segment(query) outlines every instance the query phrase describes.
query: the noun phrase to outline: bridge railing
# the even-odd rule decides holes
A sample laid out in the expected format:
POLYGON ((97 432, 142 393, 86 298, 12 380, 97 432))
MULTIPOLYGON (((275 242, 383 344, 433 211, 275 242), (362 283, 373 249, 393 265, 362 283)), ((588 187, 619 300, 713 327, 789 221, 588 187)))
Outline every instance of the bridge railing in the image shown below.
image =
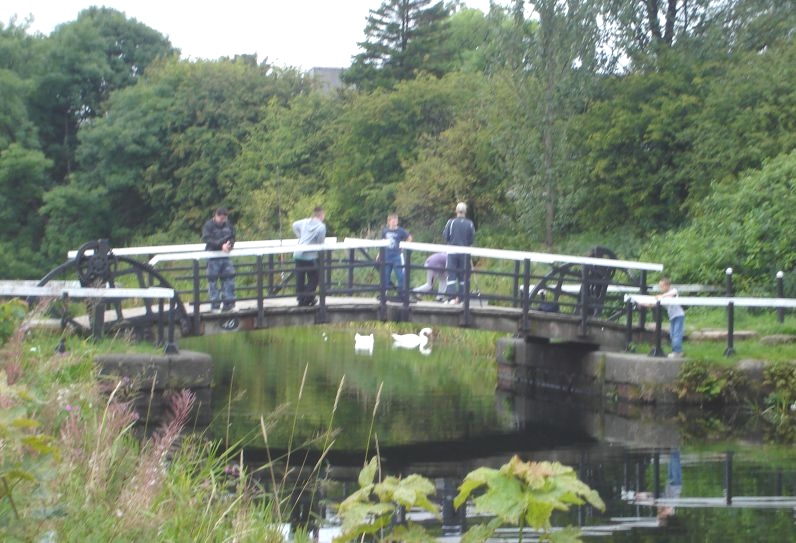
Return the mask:
POLYGON ((296 251, 319 251, 321 279, 318 291, 318 310, 322 316, 326 308, 326 297, 333 296, 379 298, 380 304, 399 303, 408 309, 413 300, 409 294, 412 285, 419 284, 418 274, 425 278, 427 269, 423 265, 426 255, 437 252, 465 254, 465 269, 459 270, 463 285, 462 299, 463 325, 469 325, 472 308, 493 305, 520 308, 523 314, 522 328, 527 331, 529 311, 538 310, 537 302, 529 295, 550 270, 560 264, 578 265, 585 269, 619 269, 635 276, 622 285, 609 276, 591 276, 584 273, 579 284, 567 285, 573 290, 572 301, 562 303, 558 311, 580 315, 584 334, 587 320, 600 317, 587 294, 596 289, 601 289, 615 298, 621 315, 624 308, 622 294, 626 292, 647 292, 646 272, 663 270, 660 264, 601 258, 472 247, 457 247, 438 244, 407 242, 401 244, 404 254, 405 284, 400 288, 390 284, 384 273, 384 258, 378 257, 386 249, 387 241, 347 238, 342 242, 332 242, 311 246, 264 244, 246 247, 239 242, 230 253, 202 251, 185 251, 157 254, 148 261, 162 273, 168 273, 183 300, 192 303, 195 329, 199 330, 201 305, 207 304, 205 272, 201 263, 210 258, 231 257, 236 268, 236 297, 239 301, 256 300, 258 316, 262 316, 264 299, 295 298, 294 264, 292 254, 296 251))
POLYGON ((796 299, 779 297, 775 298, 757 297, 705 297, 683 296, 660 298, 654 296, 625 294, 626 313, 627 347, 629 351, 632 347, 633 316, 634 308, 655 307, 655 344, 649 356, 664 356, 662 345, 662 307, 676 305, 684 306, 721 307, 726 308, 727 314, 727 343, 724 353, 726 357, 735 354, 734 341, 734 323, 735 307, 754 307, 775 309, 779 312, 785 309, 796 309, 796 299))
MULTIPOLYGON (((174 329, 174 317, 175 289, 159 287, 139 288, 104 288, 82 287, 78 282, 66 281, 55 282, 42 286, 26 281, 0 281, 0 297, 4 297, 47 300, 58 300, 66 306, 73 299, 85 299, 100 300, 94 305, 93 314, 89 316, 91 322, 92 336, 96 340, 103 336, 105 306, 104 300, 123 300, 140 299, 159 300, 157 343, 165 346, 166 353, 177 353, 174 329), (164 328, 167 313, 168 318, 167 338, 164 340, 164 328), (164 311, 164 299, 170 302, 169 312, 164 311)), ((69 313, 64 309, 61 320, 61 329, 66 328, 69 313)))
MULTIPOLYGON (((120 248, 114 248, 113 253, 120 256, 142 256, 153 257, 160 254, 166 254, 196 252, 204 251, 205 247, 205 243, 147 246, 120 248)), ((289 246, 295 245, 298 241, 295 237, 290 239, 239 241, 234 245, 238 249, 248 249, 264 247, 289 246)), ((67 254, 68 258, 72 259, 78 256, 80 250, 70 250, 67 254)), ((327 237, 325 243, 333 243, 337 241, 337 237, 327 237)), ((93 250, 89 248, 85 253, 86 256, 92 256, 93 250)))

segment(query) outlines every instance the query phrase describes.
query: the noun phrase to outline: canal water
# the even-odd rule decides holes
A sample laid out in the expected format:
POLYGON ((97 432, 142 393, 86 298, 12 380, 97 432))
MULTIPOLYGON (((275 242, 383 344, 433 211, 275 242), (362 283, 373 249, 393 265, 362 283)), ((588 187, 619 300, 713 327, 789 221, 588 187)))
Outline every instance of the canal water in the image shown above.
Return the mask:
MULTIPOLYGON (((738 411, 651 409, 618 404, 601 404, 531 391, 521 395, 497 390, 497 372, 493 346, 498 335, 439 328, 425 350, 394 347, 389 330, 381 324, 359 328, 311 327, 267 330, 183 339, 181 348, 211 353, 215 367, 210 434, 232 446, 242 445, 249 460, 283 457, 289 450, 296 464, 312 465, 326 447, 324 493, 329 502, 339 501, 356 488, 356 474, 366 458, 379 452, 385 474, 421 474, 435 482, 444 520, 431 526, 435 534, 454 534, 477 521, 450 509, 450 499, 466 474, 479 466, 499 467, 516 454, 524 460, 555 460, 574 468, 582 480, 599 492, 607 507, 604 513, 584 505, 554 516, 555 526, 573 525, 582 528, 584 541, 649 542, 796 541, 796 449, 788 442, 778 442, 777 435, 754 416, 738 411), (356 333, 375 335, 372 349, 354 340, 356 333)), ((517 540, 516 534, 505 532, 505 541, 517 540)))

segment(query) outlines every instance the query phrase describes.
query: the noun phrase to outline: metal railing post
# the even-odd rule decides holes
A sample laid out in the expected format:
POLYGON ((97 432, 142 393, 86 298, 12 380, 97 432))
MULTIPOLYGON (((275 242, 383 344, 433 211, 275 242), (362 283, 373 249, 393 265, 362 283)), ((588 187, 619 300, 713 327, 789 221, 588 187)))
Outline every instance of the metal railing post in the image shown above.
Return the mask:
POLYGON ((319 279, 318 290, 319 301, 315 319, 316 323, 323 323, 327 322, 327 306, 326 299, 328 283, 327 280, 327 263, 328 251, 322 251, 317 260, 318 268, 318 275, 319 279))
POLYGON ((104 325, 105 304, 100 298, 94 305, 93 309, 92 332, 92 339, 96 341, 102 338, 104 325))
POLYGON ((664 353, 662 347, 662 307, 660 301, 657 301, 655 308, 655 344, 649 356, 658 357, 663 357, 664 353))
POLYGON ((660 490, 661 488, 660 465, 660 453, 656 451, 653 455, 653 495, 656 500, 660 498, 661 494, 660 490))
POLYGON ((582 336, 587 336, 588 297, 589 287, 587 270, 587 266, 581 266, 581 278, 580 301, 581 309, 579 334, 582 336))
POLYGON ((332 251, 326 250, 323 254, 323 258, 325 258, 325 265, 324 267, 325 273, 323 276, 327 285, 327 290, 331 289, 332 281, 332 274, 334 269, 332 255, 332 251))
POLYGON ((630 300, 626 300, 626 341, 625 352, 634 352, 633 339, 632 323, 633 317, 633 302, 630 300))
POLYGON ((385 248, 381 247, 379 250, 379 256, 377 269, 379 276, 379 316, 380 320, 386 320, 387 284, 384 272, 385 264, 385 248))
MULTIPOLYGON (((784 298, 784 271, 778 271, 776 275, 776 289, 778 298, 784 298)), ((780 324, 784 323, 784 319, 785 307, 777 307, 777 319, 780 324)))
POLYGON ((194 335, 199 335, 201 327, 201 309, 199 271, 199 260, 194 258, 192 267, 193 275, 193 331, 194 335))
MULTIPOLYGON (((264 275, 263 258, 261 254, 256 257, 256 265, 255 263, 256 272, 257 308, 256 327, 262 329, 264 320, 264 290, 263 273, 264 275)), ((272 273, 268 274, 272 276, 272 273)))
POLYGON ((355 254, 355 249, 349 249, 348 252, 349 253, 348 257, 349 261, 348 268, 348 285, 349 293, 352 293, 354 285, 354 272, 355 254))
POLYGON ((723 354, 727 357, 731 356, 735 354, 734 343, 734 303, 729 301, 727 308, 727 319, 728 325, 727 342, 727 346, 723 354))
POLYGON ((464 263, 464 282, 463 286, 464 294, 462 302, 463 304, 463 319, 462 326, 470 326, 471 320, 470 309, 471 275, 471 255, 466 253, 464 263))
POLYGON ((269 294, 275 294, 274 285, 274 273, 275 275, 274 267, 275 269, 274 263, 275 261, 273 254, 268 255, 268 268, 269 272, 268 275, 267 290, 269 294))
POLYGON ((401 321, 409 321, 409 303, 410 299, 409 292, 409 286, 411 283, 409 279, 411 266, 411 250, 407 249, 404 254, 405 256, 403 270, 403 278, 402 283, 399 287, 399 292, 402 302, 402 312, 401 321))
MULTIPOLYGON (((723 354, 727 357, 731 356, 735 354, 734 343, 734 305, 731 301, 727 307, 727 315, 728 329, 727 346, 723 354)), ((733 298, 733 269, 729 266, 725 271, 726 280, 725 283, 725 293, 728 298, 733 298)))
POLYGON ((63 308, 60 321, 60 328, 62 332, 66 329, 66 327, 68 320, 68 315, 69 297, 67 292, 63 292, 61 299, 62 300, 63 308))
POLYGON ((164 305, 163 298, 158 298, 158 309, 157 332, 157 344, 161 346, 165 345, 164 314, 164 305))
POLYGON ((522 311, 521 321, 522 325, 522 331, 526 333, 529 329, 530 292, 531 291, 530 284, 531 267, 529 259, 525 259, 523 267, 523 284, 521 305, 522 311))
MULTIPOLYGON (((524 307, 519 300, 519 291, 520 263, 519 261, 514 261, 514 269, 512 291, 512 306, 516 308, 519 304, 521 308, 524 307)), ((528 294, 527 292, 524 294, 528 294)))
POLYGON ((168 323, 168 339, 164 351, 167 354, 177 354, 179 351, 175 339, 175 315, 177 306, 176 303, 176 296, 171 298, 169 306, 168 323))
POLYGON ((733 493, 733 479, 732 475, 733 453, 732 451, 727 451, 725 458, 724 483, 725 483, 725 502, 727 506, 732 505, 733 493))
MULTIPOLYGON (((642 295, 648 295, 649 289, 647 282, 647 272, 644 270, 642 270, 640 276, 640 290, 642 295)), ((646 326, 646 316, 647 312, 645 307, 641 307, 639 311, 639 327, 644 330, 646 326)))

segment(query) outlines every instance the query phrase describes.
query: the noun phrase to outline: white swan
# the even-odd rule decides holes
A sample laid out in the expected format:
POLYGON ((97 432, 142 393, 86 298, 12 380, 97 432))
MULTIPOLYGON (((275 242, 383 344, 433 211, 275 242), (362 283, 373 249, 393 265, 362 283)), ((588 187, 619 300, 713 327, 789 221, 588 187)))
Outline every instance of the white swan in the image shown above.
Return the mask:
POLYGON ((369 335, 362 335, 358 333, 355 333, 355 352, 360 353, 372 354, 374 346, 374 334, 372 333, 369 335))
POLYGON ((433 333, 431 328, 424 328, 420 330, 419 334, 399 334, 393 333, 392 335, 394 347, 398 347, 410 349, 419 348, 424 348, 428 342, 428 336, 433 333))

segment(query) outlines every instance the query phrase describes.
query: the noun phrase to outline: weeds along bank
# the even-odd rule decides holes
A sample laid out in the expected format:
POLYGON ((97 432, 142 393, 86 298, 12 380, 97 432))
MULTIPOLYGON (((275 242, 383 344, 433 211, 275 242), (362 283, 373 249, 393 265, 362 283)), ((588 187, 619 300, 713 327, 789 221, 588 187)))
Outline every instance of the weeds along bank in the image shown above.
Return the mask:
MULTIPOLYGON (((277 458, 260 473, 252 473, 232 449, 224 450, 191 427, 191 414, 196 399, 189 390, 178 391, 170 399, 166 421, 153 431, 140 423, 131 403, 131 392, 123 381, 98 379, 93 359, 102 351, 142 349, 121 340, 91 343, 72 337, 66 338, 66 353, 54 352, 58 337, 29 332, 20 324, 26 313, 26 305, 14 302, 0 305, 0 537, 4 541, 233 541, 280 542, 288 539, 285 527, 292 522, 291 541, 311 541, 307 519, 297 525, 298 505, 315 500, 321 462, 312 467, 308 482, 299 487, 273 467, 278 464, 287 472, 289 459, 277 458)), ((500 469, 478 468, 465 477, 457 502, 461 507, 467 502, 493 520, 487 524, 472 527, 475 541, 506 525, 549 533, 552 511, 586 503, 600 509, 605 508, 597 493, 578 480, 574 470, 555 462, 524 462, 516 457, 500 469), (520 493, 502 496, 508 480, 520 493), (483 496, 470 496, 476 488, 484 491, 483 496)), ((421 525, 393 526, 389 521, 400 508, 421 507, 438 516, 440 507, 432 500, 433 482, 415 474, 402 479, 382 477, 377 456, 368 462, 359 477, 360 488, 342 501, 338 513, 343 522, 337 541, 357 540, 364 534, 375 534, 375 540, 433 539, 421 525)), ((333 441, 333 409, 326 434, 318 437, 321 451, 326 454, 333 441)), ((267 445, 271 421, 261 417, 257 438, 267 445)))
POLYGON ((2 360, 0 370, 0 538, 5 541, 182 541, 217 540, 220 535, 242 541, 282 541, 278 518, 268 500, 255 499, 241 487, 248 474, 231 479, 225 471, 231 460, 226 453, 200 436, 184 433, 195 398, 189 391, 178 392, 170 401, 170 419, 144 440, 126 390, 120 382, 97 381, 92 358, 100 351, 120 347, 107 342, 95 345, 69 337, 65 354, 53 352, 57 337, 29 335, 8 325, 19 322, 20 308, 2 304, 2 360))

